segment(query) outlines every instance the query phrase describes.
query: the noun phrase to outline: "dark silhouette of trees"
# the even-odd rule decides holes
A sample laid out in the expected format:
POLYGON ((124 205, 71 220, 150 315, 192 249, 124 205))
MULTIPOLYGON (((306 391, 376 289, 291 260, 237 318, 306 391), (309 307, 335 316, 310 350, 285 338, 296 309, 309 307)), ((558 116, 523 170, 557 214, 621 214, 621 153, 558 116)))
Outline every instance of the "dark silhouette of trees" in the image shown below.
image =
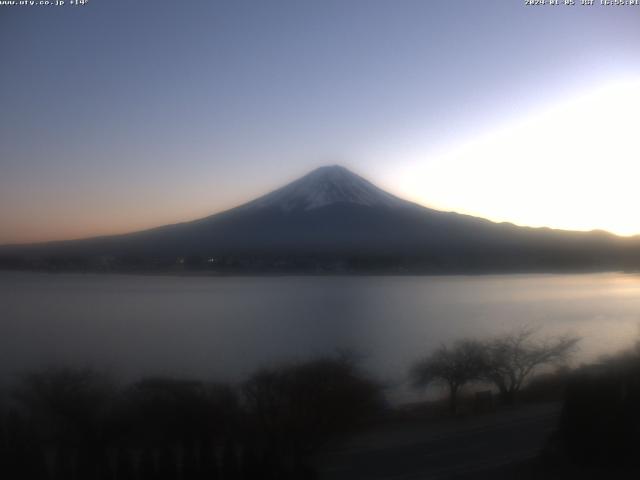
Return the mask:
POLYGON ((640 348, 635 348, 604 358, 593 364, 583 365, 574 371, 568 383, 558 428, 547 446, 545 453, 554 463, 567 468, 579 467, 593 474, 593 478, 615 477, 620 478, 637 478, 640 471, 640 460, 638 450, 640 431, 640 348))
POLYGON ((545 340, 536 340, 534 336, 536 331, 530 328, 523 328, 515 332, 500 336, 485 342, 483 356, 483 377, 494 384, 498 388, 502 401, 507 404, 512 404, 526 380, 540 367, 544 365, 560 364, 566 361, 575 350, 580 338, 567 335, 545 340))
POLYGON ((309 478, 309 470, 305 463, 307 457, 332 438, 350 431, 357 427, 379 409, 382 404, 379 386, 359 373, 352 362, 346 358, 322 358, 314 361, 259 371, 244 384, 243 391, 248 415, 256 431, 254 438, 258 439, 262 449, 268 449, 271 459, 276 459, 283 464, 292 466, 291 478, 309 478))
POLYGON ((188 443, 197 441, 206 436, 218 436, 224 438, 237 422, 239 406, 236 394, 227 385, 188 380, 160 377, 154 377, 141 380, 125 388, 122 392, 114 408, 115 413, 122 423, 126 424, 128 430, 123 432, 143 446, 151 446, 168 441, 177 440, 188 443))
POLYGON ((360 425, 381 403, 377 384, 360 374, 352 363, 343 358, 327 358, 261 371, 250 378, 240 390, 218 383, 161 377, 143 379, 128 385, 116 386, 105 376, 89 370, 70 369, 50 369, 22 376, 10 395, 0 395, 0 477, 27 480, 162 480, 308 479, 316 477, 307 459, 325 442, 360 425))
MULTIPOLYGON (((193 479, 201 477, 214 478, 222 471, 239 472, 238 460, 234 455, 230 457, 222 455, 227 447, 236 452, 240 438, 241 411, 237 395, 229 386, 222 384, 164 377, 154 377, 141 380, 123 389, 113 408, 113 417, 109 421, 112 443, 126 450, 140 452, 139 462, 143 468, 142 478, 193 479)), ((230 479, 239 478, 236 474, 229 474, 221 478, 230 479)))
POLYGON ((458 394, 461 387, 470 382, 481 378, 484 371, 484 349, 482 343, 472 340, 456 341, 451 347, 443 345, 425 359, 419 361, 412 367, 411 374, 414 385, 418 387, 425 387, 435 382, 443 383, 449 388, 449 408, 451 414, 456 414, 458 405, 458 394))
POLYGON ((107 403, 114 396, 114 388, 107 376, 88 369, 55 368, 23 375, 21 382, 14 392, 14 396, 19 402, 28 416, 43 429, 43 434, 60 434, 72 441, 84 442, 88 433, 98 422, 103 409, 107 403))
POLYGON ((32 450, 37 444, 41 446, 48 457, 56 459, 48 465, 49 475, 54 478, 94 478, 98 475, 100 451, 105 447, 105 441, 102 426, 106 410, 115 392, 113 385, 105 375, 86 369, 56 368, 24 375, 13 396, 19 408, 13 413, 17 416, 16 422, 28 426, 27 431, 31 438, 27 448, 32 450))
POLYGON ((219 384, 168 378, 148 378, 118 389, 103 375, 87 370, 64 368, 31 373, 20 378, 12 396, 12 402, 0 410, 0 476, 30 480, 54 479, 75 480, 155 480, 238 479, 242 471, 242 460, 237 454, 243 441, 242 416, 237 395, 230 387, 219 384))

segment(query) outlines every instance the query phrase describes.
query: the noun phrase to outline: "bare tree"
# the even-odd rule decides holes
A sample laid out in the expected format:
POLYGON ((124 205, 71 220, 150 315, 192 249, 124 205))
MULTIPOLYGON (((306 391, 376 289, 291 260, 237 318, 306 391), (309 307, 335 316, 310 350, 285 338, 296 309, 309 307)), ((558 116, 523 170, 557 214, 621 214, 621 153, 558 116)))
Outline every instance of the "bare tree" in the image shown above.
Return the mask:
POLYGON ((500 336, 485 343, 483 369, 485 379, 494 383, 499 390, 502 400, 508 404, 513 403, 517 394, 528 377, 539 367, 543 365, 558 364, 565 362, 575 350, 580 338, 566 335, 542 341, 534 339, 535 329, 525 327, 513 333, 500 336))
POLYGON ((458 403, 458 394, 461 387, 470 382, 479 379, 483 375, 484 360, 483 345, 479 342, 471 340, 463 340, 455 342, 451 347, 443 345, 430 355, 413 366, 411 373, 414 385, 420 387, 425 387, 435 382, 442 383, 449 387, 449 406, 451 414, 456 414, 458 403))

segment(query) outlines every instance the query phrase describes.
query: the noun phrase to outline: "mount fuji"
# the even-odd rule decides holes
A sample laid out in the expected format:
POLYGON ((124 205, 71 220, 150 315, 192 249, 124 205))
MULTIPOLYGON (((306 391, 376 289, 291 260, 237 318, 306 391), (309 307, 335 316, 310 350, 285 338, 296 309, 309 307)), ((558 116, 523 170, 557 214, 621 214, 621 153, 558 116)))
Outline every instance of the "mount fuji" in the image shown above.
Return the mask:
POLYGON ((0 247, 0 266, 22 268, 68 269, 144 269, 190 268, 234 272, 396 272, 433 273, 507 271, 610 270, 637 268, 640 264, 640 243, 637 238, 622 238, 602 231, 578 232, 522 227, 449 212, 433 210, 402 199, 382 190, 365 179, 341 166, 328 166, 319 168, 283 187, 238 207, 198 220, 128 234, 69 241, 0 247))

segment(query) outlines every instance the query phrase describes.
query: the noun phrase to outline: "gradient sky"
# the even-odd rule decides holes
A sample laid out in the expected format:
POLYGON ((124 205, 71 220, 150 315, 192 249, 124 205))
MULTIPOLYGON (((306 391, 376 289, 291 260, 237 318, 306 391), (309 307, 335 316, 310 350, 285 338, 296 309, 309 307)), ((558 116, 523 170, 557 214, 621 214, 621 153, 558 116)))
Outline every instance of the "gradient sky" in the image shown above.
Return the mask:
POLYGON ((429 206, 528 225, 583 229, 601 228, 624 234, 640 233, 640 187, 640 7, 524 6, 524 1, 333 0, 207 1, 92 0, 84 7, 0 7, 0 243, 72 238, 128 231, 202 217, 248 200, 325 163, 341 163, 395 194, 429 206))

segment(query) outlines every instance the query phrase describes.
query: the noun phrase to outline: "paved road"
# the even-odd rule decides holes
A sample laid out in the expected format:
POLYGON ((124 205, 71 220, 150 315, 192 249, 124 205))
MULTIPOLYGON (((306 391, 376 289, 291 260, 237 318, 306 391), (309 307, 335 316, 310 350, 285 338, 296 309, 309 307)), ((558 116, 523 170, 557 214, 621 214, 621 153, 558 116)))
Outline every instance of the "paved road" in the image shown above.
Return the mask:
POLYGON ((454 419, 432 423, 409 423, 384 426, 353 439, 348 443, 323 456, 320 461, 320 479, 325 480, 408 480, 470 478, 488 478, 501 467, 532 458, 537 455, 555 426, 559 415, 560 405, 555 403, 520 407, 513 410, 464 419, 454 419))

